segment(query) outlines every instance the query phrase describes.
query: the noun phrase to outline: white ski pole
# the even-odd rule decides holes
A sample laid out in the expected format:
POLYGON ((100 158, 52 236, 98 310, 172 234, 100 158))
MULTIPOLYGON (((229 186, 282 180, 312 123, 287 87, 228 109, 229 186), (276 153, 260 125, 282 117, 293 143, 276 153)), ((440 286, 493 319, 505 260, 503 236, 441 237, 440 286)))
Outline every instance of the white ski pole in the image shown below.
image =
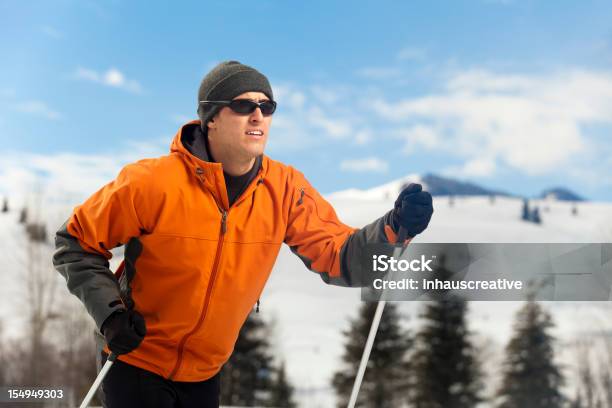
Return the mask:
MULTIPOLYGON (((364 349, 349 401, 348 408, 354 408, 367 364, 378 329, 383 312, 386 304, 386 300, 379 300, 373 319, 372 323, 364 349)), ((407 234, 404 228, 401 226, 398 236, 398 242, 402 243, 402 247, 396 248, 394 251, 393 257, 396 259, 400 258, 407 243, 406 240, 407 234)))
POLYGON ((99 387, 104 378, 116 359, 118 355, 111 353, 99 373, 84 399, 79 408, 86 408, 89 404, 95 393, 99 387))

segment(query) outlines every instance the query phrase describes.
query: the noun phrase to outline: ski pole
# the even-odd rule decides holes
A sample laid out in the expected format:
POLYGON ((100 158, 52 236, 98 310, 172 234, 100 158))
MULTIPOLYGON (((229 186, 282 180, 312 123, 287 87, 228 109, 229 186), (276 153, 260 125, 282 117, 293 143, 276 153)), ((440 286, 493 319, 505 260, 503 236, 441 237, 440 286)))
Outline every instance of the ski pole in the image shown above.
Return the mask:
MULTIPOLYGON (((348 408, 354 408, 367 364, 378 329, 383 312, 386 304, 386 300, 379 300, 373 319, 372 323, 364 349, 357 374, 352 390, 348 405, 348 408)), ((398 242, 402 243, 402 247, 396 248, 393 255, 394 258, 400 258, 408 242, 406 241, 407 235, 405 229, 401 226, 398 236, 398 242)))
POLYGON ((118 355, 111 353, 97 376, 94 382, 90 388, 79 408, 86 408, 96 392, 104 378, 116 359, 118 355))

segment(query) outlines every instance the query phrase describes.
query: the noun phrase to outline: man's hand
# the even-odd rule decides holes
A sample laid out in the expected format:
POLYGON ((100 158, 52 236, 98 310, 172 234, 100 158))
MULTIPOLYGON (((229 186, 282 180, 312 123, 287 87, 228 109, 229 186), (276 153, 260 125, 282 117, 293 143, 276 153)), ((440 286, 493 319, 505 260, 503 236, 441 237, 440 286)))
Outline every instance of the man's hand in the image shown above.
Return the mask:
POLYGON ((393 230, 397 233, 400 227, 404 227, 410 238, 422 232, 427 228, 433 213, 432 197, 430 193, 422 190, 422 186, 419 184, 412 183, 400 193, 395 203, 393 214, 393 230))
POLYGON ((130 352, 138 347, 142 341, 146 333, 145 320, 141 314, 134 310, 128 310, 126 311, 116 311, 107 318, 102 325, 101 330, 111 351, 116 354, 125 354, 130 352))

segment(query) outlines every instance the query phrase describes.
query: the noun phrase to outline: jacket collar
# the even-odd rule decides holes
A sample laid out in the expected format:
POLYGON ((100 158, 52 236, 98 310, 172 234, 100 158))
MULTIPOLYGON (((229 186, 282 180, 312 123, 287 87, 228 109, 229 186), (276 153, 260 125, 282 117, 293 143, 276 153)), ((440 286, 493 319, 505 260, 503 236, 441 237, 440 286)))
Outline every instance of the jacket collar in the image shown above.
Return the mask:
MULTIPOLYGON (((203 182, 205 186, 213 195, 219 206, 225 209, 229 209, 229 203, 223 173, 222 163, 212 162, 204 144, 200 145, 201 155, 203 159, 196 156, 185 146, 186 139, 193 136, 193 126, 200 127, 200 120, 194 120, 187 123, 180 128, 172 141, 170 149, 171 153, 177 153, 186 165, 189 173, 203 182)), ((258 174, 250 185, 243 194, 244 196, 252 191, 253 185, 258 185, 260 179, 264 178, 267 172, 269 158, 263 155, 256 159, 254 166, 260 165, 261 167, 258 174)), ((239 199, 236 203, 242 200, 239 199)))

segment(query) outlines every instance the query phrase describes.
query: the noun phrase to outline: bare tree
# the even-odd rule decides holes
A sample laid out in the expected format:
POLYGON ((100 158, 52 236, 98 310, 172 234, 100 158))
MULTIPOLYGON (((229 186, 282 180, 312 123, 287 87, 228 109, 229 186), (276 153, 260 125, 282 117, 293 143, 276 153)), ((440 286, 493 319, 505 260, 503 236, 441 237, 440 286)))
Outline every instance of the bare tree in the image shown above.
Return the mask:
POLYGON ((2 321, 0 321, 0 384, 7 384, 8 377, 7 364, 7 350, 5 342, 3 338, 4 337, 2 321))
POLYGON ((52 326, 58 334, 53 340, 57 342, 59 347, 58 354, 59 360, 58 369, 62 374, 62 385, 65 389, 68 406, 76 406, 80 400, 86 393, 97 374, 96 369, 96 362, 94 334, 95 324, 76 297, 72 296, 66 288, 64 297, 61 292, 62 317, 58 320, 53 322, 52 326))
POLYGON ((579 346, 578 359, 579 359, 578 368, 578 394, 580 397, 582 408, 600 408, 600 399, 596 376, 591 359, 592 358, 590 350, 592 349, 592 344, 584 342, 579 346))
MULTIPOLYGON (((13 307, 13 314, 23 319, 23 331, 20 336, 5 344, 8 348, 6 352, 11 382, 16 385, 51 385, 59 379, 53 369, 57 362, 57 343, 49 336, 48 329, 49 324, 61 316, 57 313, 56 297, 61 277, 55 272, 51 262, 53 248, 47 239, 46 224, 37 220, 42 218, 39 211, 30 212, 25 206, 23 213, 32 213, 37 217, 28 217, 29 221, 15 226, 13 246, 4 246, 3 251, 10 268, 7 272, 12 274, 11 278, 22 284, 13 307)), ((39 197, 37 207, 41 206, 39 197)))
POLYGON ((28 375, 29 380, 34 384, 41 384, 48 381, 49 372, 44 372, 45 363, 51 363, 50 358, 46 352, 50 342, 45 336, 47 327, 52 320, 60 317, 55 308, 58 285, 58 276, 54 271, 50 261, 52 254, 51 249, 47 243, 29 237, 27 244, 26 271, 25 279, 26 291, 24 298, 28 317, 27 333, 30 341, 30 349, 28 375))
POLYGON ((600 362, 600 370, 599 374, 602 398, 603 405, 607 408, 612 408, 612 337, 612 333, 607 333, 604 338, 605 344, 605 355, 600 362))

